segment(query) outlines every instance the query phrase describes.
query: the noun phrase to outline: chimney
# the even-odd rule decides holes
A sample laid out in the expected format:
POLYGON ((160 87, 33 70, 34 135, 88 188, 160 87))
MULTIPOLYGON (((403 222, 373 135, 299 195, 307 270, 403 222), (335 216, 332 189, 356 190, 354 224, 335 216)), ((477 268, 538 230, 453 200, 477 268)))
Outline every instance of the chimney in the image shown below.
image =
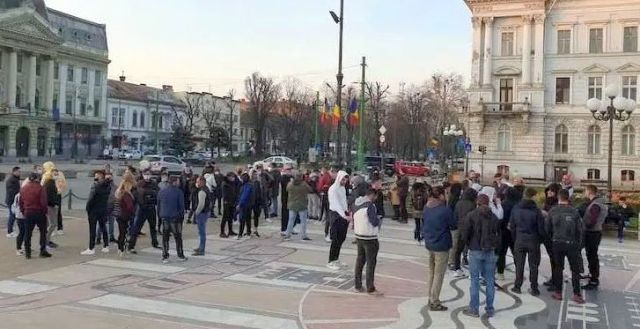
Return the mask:
POLYGON ((119 78, 119 79, 121 82, 125 82, 126 81, 126 77, 123 75, 122 74, 119 78))
POLYGON ((171 85, 162 85, 162 88, 163 92, 173 92, 173 86, 171 85))

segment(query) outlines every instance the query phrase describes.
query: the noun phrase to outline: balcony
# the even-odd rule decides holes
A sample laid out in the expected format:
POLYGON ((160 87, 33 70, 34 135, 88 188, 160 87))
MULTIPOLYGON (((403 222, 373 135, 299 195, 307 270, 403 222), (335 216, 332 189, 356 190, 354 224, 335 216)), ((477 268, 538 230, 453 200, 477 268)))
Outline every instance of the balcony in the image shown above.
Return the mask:
POLYGON ((526 98, 524 102, 483 102, 482 99, 479 103, 482 109, 482 112, 487 115, 504 115, 521 114, 524 112, 529 112, 530 104, 526 98))

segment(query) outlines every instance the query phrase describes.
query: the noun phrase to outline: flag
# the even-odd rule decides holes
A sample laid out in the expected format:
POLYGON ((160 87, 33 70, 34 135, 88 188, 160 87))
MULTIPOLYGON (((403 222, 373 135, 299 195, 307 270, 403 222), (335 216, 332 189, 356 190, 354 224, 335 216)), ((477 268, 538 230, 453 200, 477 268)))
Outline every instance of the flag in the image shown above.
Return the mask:
POLYGON ((324 105, 320 108, 320 123, 323 124, 323 125, 328 123, 328 116, 329 106, 328 101, 325 97, 324 105))
POLYGON ((349 121, 350 125, 354 127, 358 125, 359 121, 358 104, 358 103, 355 97, 351 100, 351 101, 349 105, 349 121))
POLYGON ((335 106, 334 104, 333 110, 332 121, 333 125, 337 126, 341 119, 341 112, 340 107, 336 104, 335 106))

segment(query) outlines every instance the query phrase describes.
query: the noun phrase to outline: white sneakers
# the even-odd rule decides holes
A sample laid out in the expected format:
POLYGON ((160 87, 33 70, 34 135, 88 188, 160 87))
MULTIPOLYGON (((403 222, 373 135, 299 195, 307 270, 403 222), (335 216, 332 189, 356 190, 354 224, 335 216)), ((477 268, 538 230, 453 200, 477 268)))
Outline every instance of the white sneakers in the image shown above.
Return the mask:
POLYGON ((94 255, 95 253, 96 252, 92 249, 87 249, 83 251, 82 250, 81 255, 85 256, 94 255))
POLYGON ((17 250, 16 251, 16 255, 18 256, 22 256, 24 255, 24 251, 21 249, 17 250))
POLYGON ((340 270, 340 266, 338 261, 332 261, 327 264, 326 267, 332 270, 336 271, 340 270))
POLYGON ((326 235, 325 237, 325 241, 328 243, 332 242, 331 241, 331 239, 329 235, 326 235))
POLYGON ((58 230, 54 233, 56 233, 56 235, 60 236, 64 235, 64 231, 62 230, 58 230))
POLYGON ((6 234, 6 237, 9 238, 16 238, 18 235, 18 233, 14 231, 14 232, 6 234))
POLYGON ((497 276, 497 280, 500 281, 504 281, 505 279, 505 275, 503 274, 498 273, 497 276))
POLYGON ((461 269, 457 269, 459 270, 454 271, 454 278, 461 278, 466 276, 464 271, 461 269))
POLYGON ((109 251, 109 247, 105 247, 101 249, 102 253, 109 253, 110 249, 109 251))

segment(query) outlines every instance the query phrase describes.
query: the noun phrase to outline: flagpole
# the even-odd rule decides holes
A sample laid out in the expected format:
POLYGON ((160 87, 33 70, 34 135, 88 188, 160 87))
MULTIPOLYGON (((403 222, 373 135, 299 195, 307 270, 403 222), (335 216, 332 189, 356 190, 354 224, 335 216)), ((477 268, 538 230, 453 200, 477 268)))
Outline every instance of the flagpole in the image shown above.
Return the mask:
POLYGON ((320 100, 319 91, 317 91, 316 96, 316 100, 314 110, 315 131, 314 138, 314 148, 318 149, 317 148, 319 140, 318 129, 318 116, 320 115, 319 111, 320 107, 320 100))
POLYGON ((358 147, 357 169, 364 172, 364 156, 363 133, 364 112, 365 104, 365 76, 366 62, 366 58, 364 55, 362 58, 362 73, 360 102, 359 117, 359 126, 358 147))

